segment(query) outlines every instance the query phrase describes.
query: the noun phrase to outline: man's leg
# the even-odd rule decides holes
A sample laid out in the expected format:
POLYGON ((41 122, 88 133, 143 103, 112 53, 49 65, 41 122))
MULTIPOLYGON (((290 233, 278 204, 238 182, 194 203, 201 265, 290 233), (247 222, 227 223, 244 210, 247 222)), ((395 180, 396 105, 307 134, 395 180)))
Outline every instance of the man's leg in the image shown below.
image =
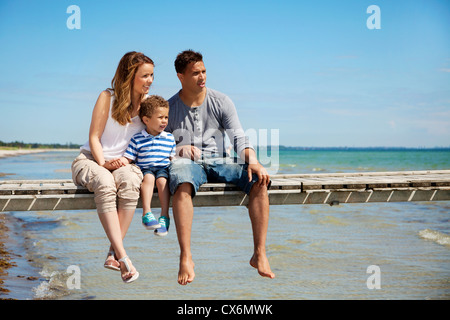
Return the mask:
POLYGON ((194 209, 192 199, 199 186, 207 181, 205 173, 201 165, 195 163, 189 159, 180 158, 173 161, 169 169, 169 186, 171 194, 173 194, 172 204, 173 214, 176 226, 177 235, 180 248, 180 266, 178 276, 178 283, 182 285, 192 282, 195 276, 194 269, 194 265, 191 252, 191 234, 194 209))
POLYGON ((249 214, 252 226, 254 245, 254 253, 250 261, 250 265, 257 269, 260 275, 265 277, 274 278, 275 274, 271 270, 266 254, 266 240, 269 217, 269 200, 266 186, 261 186, 257 183, 254 183, 250 192, 248 210, 249 208, 249 214))
POLYGON ((249 214, 252 226, 254 245, 254 253, 250 261, 250 265, 257 269, 260 275, 265 277, 274 278, 275 276, 270 267, 266 254, 266 240, 269 217, 269 202, 267 186, 258 184, 256 175, 253 175, 252 183, 248 181, 248 174, 245 167, 239 164, 226 162, 224 163, 213 163, 207 167, 208 178, 215 182, 221 182, 232 183, 238 186, 249 195, 249 214))
POLYGON ((176 226, 178 240, 180 248, 180 261, 178 277, 178 284, 185 285, 193 281, 195 276, 194 269, 194 263, 192 259, 191 248, 191 234, 193 218, 192 186, 190 183, 189 183, 182 183, 177 189, 172 199, 173 214, 176 226))

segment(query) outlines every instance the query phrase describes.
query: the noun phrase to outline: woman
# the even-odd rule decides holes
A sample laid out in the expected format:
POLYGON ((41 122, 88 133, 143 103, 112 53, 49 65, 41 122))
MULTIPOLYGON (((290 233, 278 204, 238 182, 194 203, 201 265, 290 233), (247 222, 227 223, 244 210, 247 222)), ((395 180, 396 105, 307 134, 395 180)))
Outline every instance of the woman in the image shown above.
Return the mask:
POLYGON ((122 57, 112 80, 112 88, 101 92, 93 110, 88 142, 82 146, 80 154, 74 161, 72 165, 72 177, 75 184, 86 187, 93 192, 99 218, 109 240, 111 244, 104 266, 106 268, 121 271, 122 280, 127 283, 134 281, 138 278, 139 274, 126 254, 123 244, 123 240, 132 220, 139 197, 139 188, 143 178, 140 169, 132 164, 125 163, 120 160, 132 136, 145 128, 138 115, 141 101, 148 93, 153 80, 154 63, 151 59, 139 52, 129 52, 122 57))

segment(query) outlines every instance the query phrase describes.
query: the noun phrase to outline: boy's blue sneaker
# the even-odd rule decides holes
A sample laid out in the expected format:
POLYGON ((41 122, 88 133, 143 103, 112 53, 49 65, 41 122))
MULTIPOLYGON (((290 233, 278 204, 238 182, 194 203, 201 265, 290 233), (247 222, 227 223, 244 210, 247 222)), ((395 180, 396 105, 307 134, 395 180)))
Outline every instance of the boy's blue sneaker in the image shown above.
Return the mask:
POLYGON ((154 230, 155 235, 162 236, 166 236, 168 233, 170 222, 170 218, 168 217, 163 216, 159 217, 158 221, 160 225, 160 227, 154 230))
POLYGON ((153 230, 161 227, 161 226, 158 222, 154 216, 151 212, 147 212, 142 218, 142 224, 149 230, 153 230))

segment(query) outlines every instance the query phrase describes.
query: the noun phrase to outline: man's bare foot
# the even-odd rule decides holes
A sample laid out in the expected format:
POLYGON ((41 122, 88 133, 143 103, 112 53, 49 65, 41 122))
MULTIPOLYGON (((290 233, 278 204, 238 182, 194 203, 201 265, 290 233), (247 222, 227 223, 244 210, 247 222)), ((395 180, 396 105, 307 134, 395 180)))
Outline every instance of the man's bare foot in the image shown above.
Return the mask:
POLYGON ((275 274, 272 272, 266 255, 265 254, 261 254, 257 255, 256 252, 252 257, 250 261, 250 265, 258 270, 258 272, 261 276, 271 278, 271 279, 275 278, 275 274))
POLYGON ((194 268, 194 263, 192 259, 192 257, 188 257, 184 258, 180 257, 180 266, 178 276, 178 283, 181 285, 185 285, 192 282, 193 281, 195 277, 194 268))

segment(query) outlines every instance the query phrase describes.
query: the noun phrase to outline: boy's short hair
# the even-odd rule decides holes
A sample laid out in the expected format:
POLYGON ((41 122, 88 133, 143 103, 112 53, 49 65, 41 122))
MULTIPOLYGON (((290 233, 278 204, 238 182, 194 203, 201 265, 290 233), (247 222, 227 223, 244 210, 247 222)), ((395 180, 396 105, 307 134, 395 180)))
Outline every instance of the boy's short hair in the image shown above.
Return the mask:
POLYGON ((177 55, 176 59, 174 63, 176 72, 179 73, 184 73, 185 70, 188 64, 192 62, 196 62, 203 61, 203 57, 201 53, 193 51, 194 50, 185 50, 177 55))
POLYGON ((153 95, 148 97, 143 101, 141 103, 139 113, 141 119, 141 121, 144 116, 151 117, 155 110, 160 107, 163 108, 169 108, 169 103, 165 99, 160 96, 156 95, 153 95))

